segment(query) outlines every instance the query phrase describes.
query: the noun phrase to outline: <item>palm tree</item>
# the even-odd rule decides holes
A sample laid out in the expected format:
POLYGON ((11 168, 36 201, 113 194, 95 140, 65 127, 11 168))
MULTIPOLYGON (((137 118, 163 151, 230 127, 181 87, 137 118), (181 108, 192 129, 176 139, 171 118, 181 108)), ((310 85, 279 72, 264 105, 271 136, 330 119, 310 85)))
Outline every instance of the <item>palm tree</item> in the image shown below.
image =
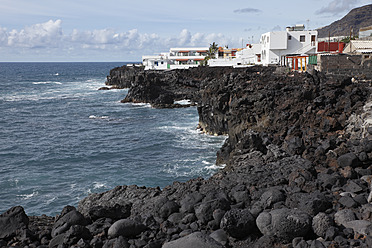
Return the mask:
POLYGON ((207 52, 207 55, 204 60, 204 65, 207 65, 208 64, 208 60, 210 59, 214 59, 216 58, 216 54, 218 51, 218 43, 217 45, 214 41, 210 46, 207 52))
POLYGON ((218 43, 217 45, 214 41, 212 44, 211 43, 208 51, 208 55, 211 57, 209 58, 216 58, 216 54, 218 51, 218 43))

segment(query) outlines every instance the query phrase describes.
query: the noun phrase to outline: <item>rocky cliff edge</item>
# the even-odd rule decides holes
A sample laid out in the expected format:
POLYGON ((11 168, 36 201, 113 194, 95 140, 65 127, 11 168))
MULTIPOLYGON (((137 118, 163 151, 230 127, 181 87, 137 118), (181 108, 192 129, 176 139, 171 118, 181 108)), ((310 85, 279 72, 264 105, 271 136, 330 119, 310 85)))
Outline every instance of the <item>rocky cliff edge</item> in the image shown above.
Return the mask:
POLYGON ((157 107, 175 107, 174 100, 188 99, 196 103, 199 115, 199 127, 207 134, 227 134, 228 138, 217 155, 217 162, 228 165, 208 179, 196 178, 184 183, 176 182, 162 189, 133 186, 119 186, 107 192, 91 195, 80 201, 78 208, 66 206, 57 218, 43 217, 27 217, 21 207, 12 208, 0 216, 0 245, 38 247, 171 247, 372 247, 372 137, 372 109, 371 82, 354 82, 348 77, 334 77, 315 72, 311 75, 306 73, 275 74, 275 68, 252 67, 243 69, 221 68, 198 68, 186 71, 156 72, 136 71, 131 75, 129 92, 124 102, 148 102, 157 107))

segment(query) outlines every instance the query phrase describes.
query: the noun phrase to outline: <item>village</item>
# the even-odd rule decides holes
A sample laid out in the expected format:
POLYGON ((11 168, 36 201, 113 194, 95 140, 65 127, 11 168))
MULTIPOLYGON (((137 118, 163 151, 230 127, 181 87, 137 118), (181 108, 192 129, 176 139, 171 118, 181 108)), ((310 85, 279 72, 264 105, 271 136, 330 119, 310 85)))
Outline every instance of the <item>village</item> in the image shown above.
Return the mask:
POLYGON ((164 52, 156 55, 142 56, 142 63, 145 70, 162 70, 185 69, 206 65, 212 67, 227 66, 236 68, 239 67, 247 67, 255 65, 270 66, 274 65, 286 68, 289 70, 303 72, 313 69, 320 71, 333 72, 346 72, 349 70, 372 70, 364 65, 365 61, 371 61, 372 57, 372 26, 361 28, 357 34, 345 36, 318 38, 318 30, 307 30, 303 24, 287 27, 285 31, 273 31, 262 34, 258 44, 247 44, 242 48, 237 48, 219 47, 214 43, 207 47, 192 47, 170 48, 169 52, 164 52))

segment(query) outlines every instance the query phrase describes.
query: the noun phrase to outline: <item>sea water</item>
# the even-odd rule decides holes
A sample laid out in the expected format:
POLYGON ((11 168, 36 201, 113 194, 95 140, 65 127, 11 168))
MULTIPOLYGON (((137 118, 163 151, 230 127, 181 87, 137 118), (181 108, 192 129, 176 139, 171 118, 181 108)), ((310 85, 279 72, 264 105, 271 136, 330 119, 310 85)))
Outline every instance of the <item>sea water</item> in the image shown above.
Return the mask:
POLYGON ((28 215, 57 215, 65 205, 77 206, 78 201, 85 197, 90 193, 107 191, 118 185, 136 185, 152 187, 164 187, 175 181, 186 181, 191 178, 211 176, 218 168, 214 165, 217 151, 221 146, 226 137, 216 137, 202 134, 197 130, 198 118, 196 107, 176 109, 155 109, 147 104, 124 104, 119 102, 125 97, 127 90, 96 90, 103 86, 109 70, 125 63, 0 63, 0 214, 13 206, 22 205, 28 215))

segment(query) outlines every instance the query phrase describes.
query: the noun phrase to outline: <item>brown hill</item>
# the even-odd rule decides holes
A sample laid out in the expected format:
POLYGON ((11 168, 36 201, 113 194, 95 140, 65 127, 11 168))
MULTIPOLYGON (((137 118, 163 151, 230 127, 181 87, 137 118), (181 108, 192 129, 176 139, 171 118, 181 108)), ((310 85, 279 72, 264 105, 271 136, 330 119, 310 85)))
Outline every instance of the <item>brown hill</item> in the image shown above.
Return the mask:
POLYGON ((351 27, 353 30, 353 35, 357 35, 359 31, 359 28, 363 27, 372 26, 372 3, 358 8, 353 9, 345 16, 341 19, 336 21, 329 25, 322 28, 318 29, 318 38, 322 38, 330 36, 349 36, 351 27))

